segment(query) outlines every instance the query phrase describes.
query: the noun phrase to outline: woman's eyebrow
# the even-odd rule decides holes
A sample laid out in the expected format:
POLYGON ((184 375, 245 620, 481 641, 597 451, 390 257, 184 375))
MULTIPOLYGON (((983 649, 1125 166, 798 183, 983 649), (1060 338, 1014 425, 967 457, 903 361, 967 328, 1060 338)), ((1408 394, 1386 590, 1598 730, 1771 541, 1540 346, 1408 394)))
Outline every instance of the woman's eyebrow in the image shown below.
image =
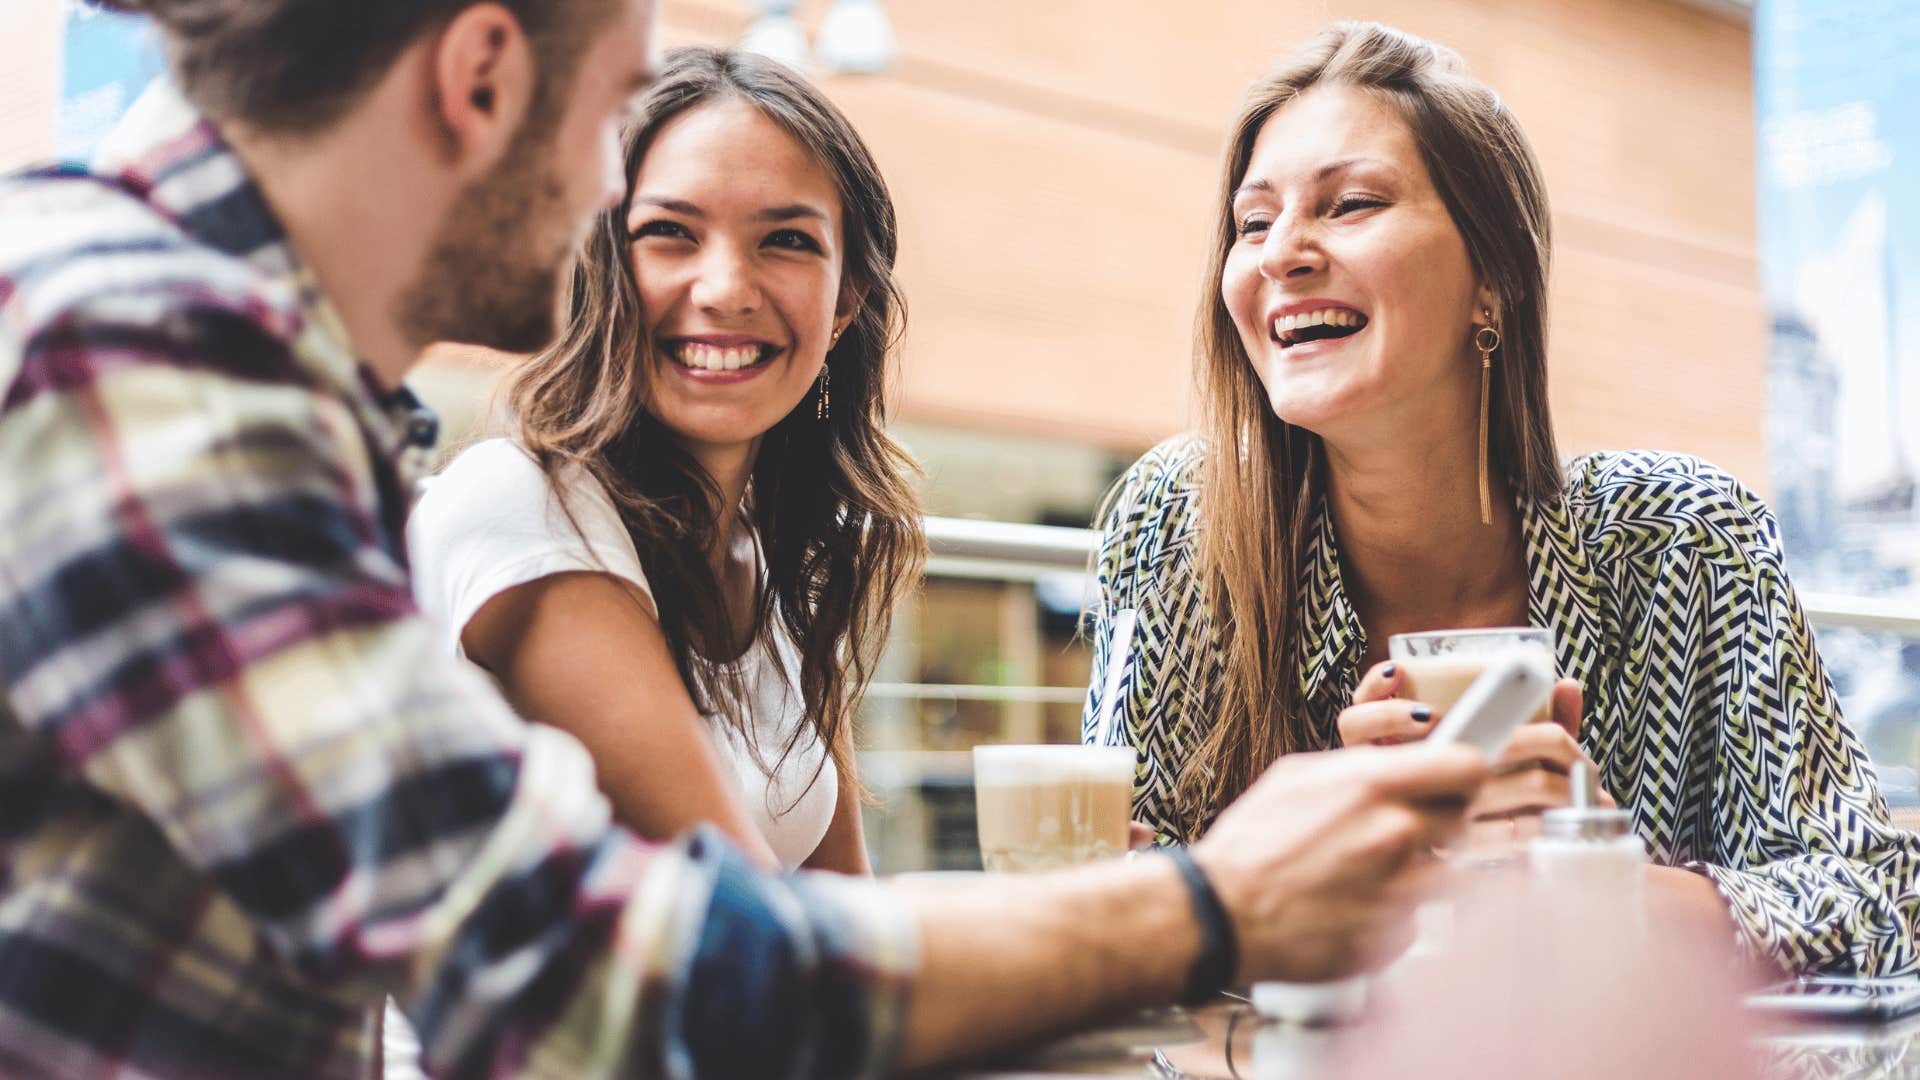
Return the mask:
MULTIPOLYGON (((1399 171, 1388 161, 1375 157, 1355 156, 1335 160, 1322 165, 1312 171, 1312 179, 1318 183, 1333 175, 1358 168, 1377 168, 1396 175, 1399 171)), ((1237 201, 1244 194, 1253 193, 1272 194, 1276 189, 1272 182, 1263 178, 1244 183, 1233 191, 1229 202, 1237 201)))
POLYGON ((675 213, 693 217, 705 217, 705 212, 695 204, 684 200, 669 197, 649 195, 643 193, 634 195, 632 202, 636 205, 649 205, 675 213))
POLYGON ((825 222, 829 220, 827 213, 819 208, 805 204, 791 204, 762 209, 755 216, 758 221, 787 221, 804 218, 815 219, 825 222))
POLYGON ((1237 202, 1242 195, 1255 192, 1270 194, 1276 189, 1270 181, 1262 179, 1245 183, 1236 188, 1230 195, 1229 202, 1237 202))

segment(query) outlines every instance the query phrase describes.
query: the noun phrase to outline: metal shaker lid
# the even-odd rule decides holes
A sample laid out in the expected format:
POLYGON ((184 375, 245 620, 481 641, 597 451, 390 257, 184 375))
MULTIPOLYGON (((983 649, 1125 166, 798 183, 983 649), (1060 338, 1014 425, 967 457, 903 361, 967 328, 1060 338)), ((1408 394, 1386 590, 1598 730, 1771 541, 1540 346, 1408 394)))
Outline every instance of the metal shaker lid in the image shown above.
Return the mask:
POLYGON ((1583 761, 1576 764, 1570 773, 1571 797, 1570 807, 1546 811, 1542 816, 1542 833, 1546 838, 1603 841, 1631 835, 1631 817, 1626 811, 1599 805, 1599 786, 1596 766, 1589 762, 1583 761))

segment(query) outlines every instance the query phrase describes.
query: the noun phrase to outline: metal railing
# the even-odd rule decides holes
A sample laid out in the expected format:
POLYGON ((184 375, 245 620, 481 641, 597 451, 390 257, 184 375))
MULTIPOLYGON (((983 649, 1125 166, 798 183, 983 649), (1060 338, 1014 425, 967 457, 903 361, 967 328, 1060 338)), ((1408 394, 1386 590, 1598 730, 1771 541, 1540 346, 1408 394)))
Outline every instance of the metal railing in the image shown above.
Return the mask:
MULTIPOLYGON (((926 523, 931 548, 930 575, 1027 582, 1044 575, 1085 571, 1098 534, 1093 530, 937 517, 929 517, 926 523)), ((1801 603, 1816 626, 1920 635, 1920 604, 1822 592, 1800 592, 1801 603)))
MULTIPOLYGON (((861 751, 862 779, 880 796, 888 812, 868 815, 867 835, 878 865, 894 871, 975 865, 970 832, 971 797, 956 794, 971 783, 971 754, 966 749, 910 747, 896 742, 893 748, 861 751)), ((1086 573, 1099 535, 1092 530, 937 517, 926 520, 931 547, 929 577, 1030 585, 1062 577, 1078 580, 1084 597, 1093 593, 1086 573)), ((1079 706, 1087 694, 1086 685, 1060 686, 877 681, 869 686, 867 697, 897 718, 927 702, 986 702, 998 707, 1013 741, 1031 741, 1040 709, 1079 706)), ((1801 592, 1800 601, 1817 627, 1920 636, 1920 604, 1818 592, 1801 592)), ((1920 825, 1920 809, 1901 810, 1907 825, 1920 825)))
POLYGON ((931 550, 928 572, 935 576, 1012 581, 1029 581, 1063 572, 1085 572, 1098 535, 1094 530, 929 516, 926 523, 931 550))

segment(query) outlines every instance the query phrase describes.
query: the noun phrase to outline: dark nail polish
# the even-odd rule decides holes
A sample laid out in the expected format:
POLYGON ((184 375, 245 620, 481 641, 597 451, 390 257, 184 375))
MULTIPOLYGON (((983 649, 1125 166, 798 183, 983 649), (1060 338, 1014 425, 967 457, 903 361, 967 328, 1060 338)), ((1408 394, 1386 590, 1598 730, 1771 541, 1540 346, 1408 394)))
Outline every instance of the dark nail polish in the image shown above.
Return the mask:
POLYGON ((1381 669, 1382 678, 1391 679, 1397 674, 1397 664, 1389 663, 1381 669))
POLYGON ((1427 723, 1432 717, 1432 712, 1430 708, 1422 706, 1411 709, 1411 716, 1414 721, 1418 723, 1427 723))

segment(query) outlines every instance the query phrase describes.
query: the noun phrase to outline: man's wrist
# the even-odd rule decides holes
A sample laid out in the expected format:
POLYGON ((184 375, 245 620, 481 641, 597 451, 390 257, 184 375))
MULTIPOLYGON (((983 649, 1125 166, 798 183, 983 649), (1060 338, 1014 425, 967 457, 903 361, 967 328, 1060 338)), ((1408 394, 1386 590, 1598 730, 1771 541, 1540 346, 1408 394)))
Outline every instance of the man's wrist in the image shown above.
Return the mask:
POLYGON ((1178 870, 1200 938, 1200 948, 1189 970, 1180 1000, 1188 1005, 1204 1002, 1231 985, 1239 967, 1239 945, 1231 917, 1207 873, 1194 859, 1189 849, 1177 845, 1153 849, 1169 858, 1178 870))

